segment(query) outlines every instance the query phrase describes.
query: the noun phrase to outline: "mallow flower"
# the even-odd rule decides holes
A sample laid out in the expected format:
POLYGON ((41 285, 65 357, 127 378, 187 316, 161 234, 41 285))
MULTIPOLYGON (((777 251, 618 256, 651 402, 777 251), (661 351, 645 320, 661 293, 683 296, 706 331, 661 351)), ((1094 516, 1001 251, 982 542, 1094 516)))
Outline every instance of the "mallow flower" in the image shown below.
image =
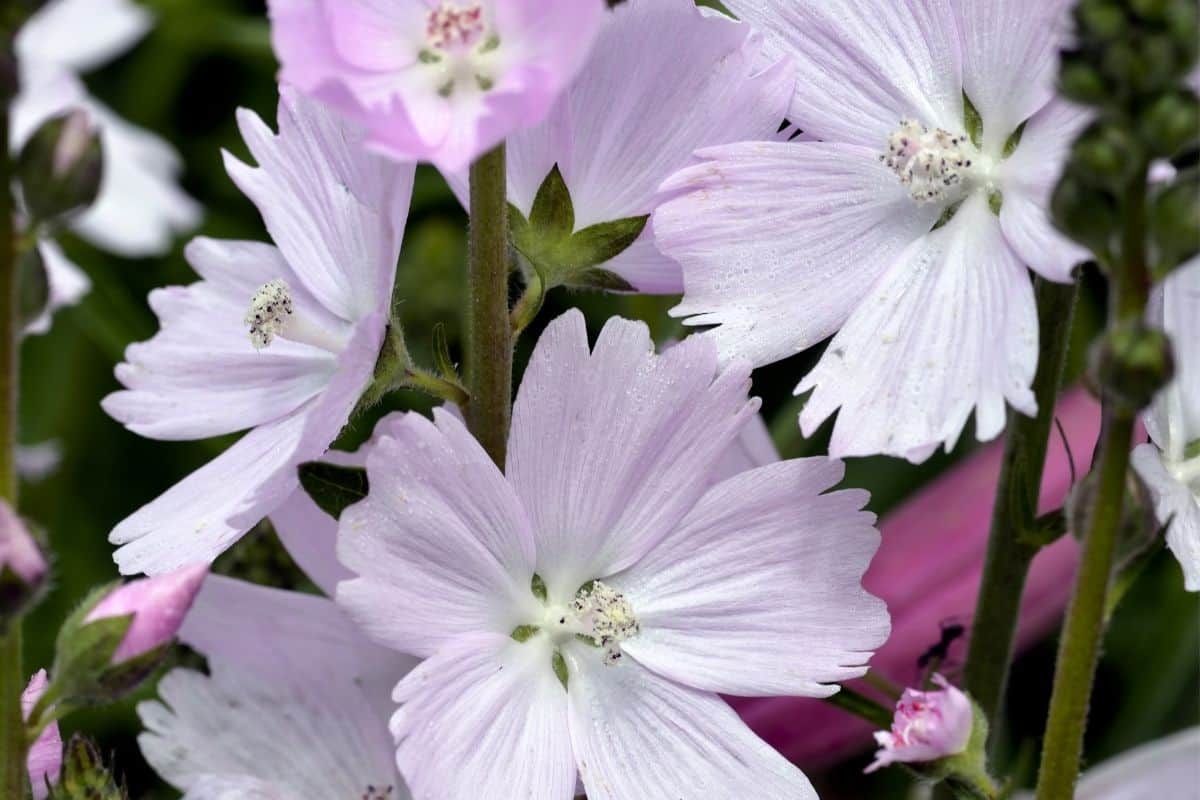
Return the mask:
POLYGON ((164 440, 197 439, 251 429, 228 450, 122 522, 111 533, 121 571, 157 573, 197 561, 210 561, 298 488, 297 464, 320 457, 345 425, 372 379, 386 331, 395 269, 410 198, 414 167, 397 165, 363 150, 360 130, 314 102, 285 90, 280 103, 278 136, 250 111, 239 113, 239 126, 258 165, 255 169, 226 154, 226 168, 236 184, 256 203, 275 244, 196 238, 185 253, 202 280, 189 286, 155 290, 149 299, 163 326, 152 340, 131 346, 115 374, 126 388, 104 399, 104 410, 138 434, 164 440))
POLYGON ((974 725, 974 710, 969 697, 939 674, 935 674, 931 680, 939 688, 930 690, 906 689, 896 704, 891 730, 878 732, 874 736, 880 747, 873 762, 864 770, 869 773, 893 763, 918 763, 934 761, 962 753, 968 745, 974 725))
POLYGON ((1151 441, 1137 446, 1132 455, 1133 466, 1154 495, 1157 518, 1167 527, 1167 544, 1180 563, 1188 591, 1200 591, 1200 259, 1176 269, 1155 293, 1149 314, 1170 335, 1175 361, 1175 376, 1171 384, 1161 391, 1142 418, 1151 441))
POLYGON ((369 145, 400 160, 429 160, 447 171, 460 169, 515 131, 541 122, 559 92, 573 79, 585 57, 605 14, 602 0, 268 0, 273 42, 282 65, 281 80, 330 103, 366 126, 369 145))
POLYGON ((283 800, 410 800, 397 768, 387 726, 388 688, 413 665, 413 659, 367 641, 328 598, 264 587, 213 575, 206 582, 181 632, 181 639, 208 658, 208 675, 189 669, 174 669, 158 683, 159 701, 142 702, 137 708, 146 730, 139 738, 140 749, 153 768, 188 800, 283 800))
POLYGON ((583 316, 573 310, 551 322, 535 348, 517 397, 504 474, 454 416, 438 408, 432 421, 415 413, 403 416, 367 456, 370 495, 341 513, 338 558, 356 577, 338 585, 338 602, 375 641, 425 659, 394 689, 399 708, 391 720, 400 768, 417 800, 449 797, 570 799, 580 778, 590 798, 816 797, 804 775, 749 731, 718 693, 831 695, 838 681, 864 674, 866 661, 888 632, 886 608, 859 584, 878 542, 861 490, 826 492, 842 478, 842 464, 825 458, 779 462, 711 485, 713 470, 759 404, 747 399, 750 365, 740 361, 719 372, 715 347, 694 336, 656 356, 645 325, 610 319, 590 349, 583 316))
MULTIPOLYGON (((692 154, 698 148, 750 139, 769 139, 778 131, 793 90, 794 76, 786 63, 765 58, 761 38, 752 34, 748 25, 698 7, 690 0, 630 0, 612 9, 582 70, 539 126, 511 134, 507 141, 509 200, 526 221, 531 219, 535 198, 556 165, 572 206, 574 227, 558 238, 545 231, 530 230, 527 242, 517 235, 515 245, 553 282, 588 285, 589 273, 579 273, 579 265, 610 273, 641 293, 680 293, 684 289, 679 265, 654 245, 652 212, 663 198, 657 188, 670 174, 694 161, 692 154), (613 256, 608 247, 591 254, 586 245, 599 245, 597 233, 620 222, 619 235, 634 237, 613 256)), ((467 199, 466 171, 447 176, 464 206, 467 199)), ((612 286, 611 278, 590 283, 612 286)))
POLYGON ((785 358, 836 334, 815 368, 798 384, 797 393, 813 392, 799 418, 807 436, 840 407, 830 447, 835 457, 885 453, 922 461, 940 445, 953 446, 973 410, 977 437, 990 440, 1004 428, 1007 403, 1027 415, 1037 410, 1031 386, 1038 354, 1038 325, 1028 266, 1049 280, 1066 281, 1086 253, 1052 230, 1045 208, 1065 152, 1087 114, 1053 99, 1052 84, 1066 0, 729 0, 730 9, 763 32, 770 53, 794 59, 798 80, 787 117, 815 141, 749 142, 702 150, 703 162, 675 174, 662 189, 680 195, 658 209, 654 224, 659 246, 683 266, 685 297, 673 313, 708 327, 724 358, 747 357, 759 366, 785 358))
POLYGON ((172 147, 156 135, 127 122, 89 95, 79 75, 113 59, 140 39, 152 27, 153 17, 145 8, 128 0, 50 0, 17 32, 16 45, 22 88, 12 107, 13 119, 9 147, 18 150, 42 123, 71 109, 85 109, 100 132, 104 155, 104 175, 97 201, 73 220, 72 229, 96 245, 128 258, 162 254, 171 246, 174 236, 197 225, 201 207, 176 184, 183 165, 172 147))

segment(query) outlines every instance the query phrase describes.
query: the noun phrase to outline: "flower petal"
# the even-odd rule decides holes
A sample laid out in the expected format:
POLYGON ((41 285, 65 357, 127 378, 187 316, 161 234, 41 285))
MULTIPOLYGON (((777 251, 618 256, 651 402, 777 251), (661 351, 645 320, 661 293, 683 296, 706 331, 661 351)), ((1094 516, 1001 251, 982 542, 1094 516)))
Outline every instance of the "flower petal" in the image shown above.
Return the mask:
POLYGON ((1177 480, 1166 468, 1161 455, 1153 444, 1142 444, 1135 448, 1132 455, 1132 464, 1155 498, 1156 517, 1163 523, 1169 522, 1166 539, 1169 547, 1179 562, 1184 573, 1185 587, 1188 591, 1200 591, 1200 502, 1187 486, 1177 480))
POLYGON ((961 0, 954 5, 962 43, 963 88, 982 117, 984 150, 999 155, 1005 142, 1018 125, 1043 107, 1054 95, 1054 82, 1058 67, 1058 52, 1070 30, 1070 22, 1066 12, 1071 3, 1067 0, 961 0))
POLYGON ((1188 445, 1200 438, 1200 256, 1177 268, 1152 295, 1148 315, 1152 321, 1162 326, 1172 340, 1175 364, 1175 374, 1171 384, 1158 394, 1144 418, 1147 429, 1153 441, 1176 462, 1184 459, 1188 445))
POLYGON ((1076 791, 1076 800, 1154 800, 1166 797, 1186 798, 1195 795, 1200 772, 1197 767, 1200 762, 1200 727, 1193 727, 1120 754, 1088 770, 1079 781, 1076 791))
POLYGON ((18 58, 54 62, 77 72, 85 72, 111 60, 131 47, 144 36, 153 24, 153 17, 147 9, 129 0, 50 0, 19 29, 16 44, 18 58))
POLYGON ((552 602, 569 602, 582 583, 627 568, 676 525, 705 490, 711 472, 748 417, 757 410, 757 400, 747 401, 749 369, 743 362, 718 375, 715 352, 709 343, 694 336, 656 356, 646 325, 617 318, 608 321, 590 353, 583 314, 573 309, 552 322, 543 334, 527 367, 514 409, 507 464, 509 479, 530 515, 537 544, 538 571, 547 584, 552 602))
MULTIPOLYGON (((52 786, 58 783, 62 767, 63 745, 60 729, 57 722, 51 722, 30 746, 27 756, 27 769, 34 800, 43 800, 48 796, 47 783, 52 786)), ((26 719, 45 691, 49 683, 46 669, 41 669, 32 676, 21 696, 22 714, 26 719)))
POLYGON ((570 733, 581 777, 590 800, 641 800, 652 797, 678 800, 753 797, 757 800, 815 800, 817 795, 803 773, 752 733, 723 700, 714 694, 692 689, 658 676, 631 660, 610 667, 577 644, 568 656, 569 667, 568 702, 570 733))
POLYGON ((49 298, 44 312, 25 326, 24 335, 42 334, 49 330, 53 314, 63 308, 77 303, 91 290, 91 282, 87 275, 65 255, 61 248, 55 241, 48 239, 40 239, 36 244, 44 264, 49 287, 49 298))
POLYGON ((654 220, 659 247, 682 264, 686 291, 683 303, 670 313, 690 317, 687 324, 719 326, 707 334, 716 340, 722 358, 747 357, 759 366, 791 356, 831 335, 904 249, 932 227, 941 211, 915 204, 899 181, 878 160, 874 151, 854 146, 819 143, 748 142, 700 151, 706 162, 679 172, 663 188, 682 195, 658 208, 654 220))
POLYGON ((163 778, 192 797, 258 797, 303 800, 361 797, 368 786, 394 786, 396 799, 407 797, 396 774, 386 725, 384 695, 367 691, 371 687, 383 688, 382 677, 393 682, 411 666, 408 659, 368 643, 330 600, 210 576, 183 631, 183 639, 208 657, 211 676, 178 668, 158 684, 162 702, 141 703, 137 709, 148 731, 138 738, 143 754, 163 778))
POLYGON ((755 414, 744 426, 736 439, 726 450, 719 464, 711 475, 714 484, 751 469, 779 461, 780 457, 763 417, 755 414))
POLYGON ((538 610, 529 585, 534 571, 534 544, 529 535, 530 525, 518 499, 490 458, 457 418, 438 408, 433 423, 415 412, 407 415, 374 447, 366 462, 372 490, 366 499, 343 512, 338 533, 338 554, 343 564, 359 577, 338 586, 338 601, 364 630, 378 641, 405 652, 429 656, 457 635, 484 630, 506 636, 538 610))
POLYGON ((904 117, 914 117, 928 126, 962 130, 962 66, 953 2, 947 0, 730 0, 725 4, 739 17, 764 33, 771 58, 791 57, 797 65, 797 85, 787 119, 821 140, 859 144, 882 153, 889 135, 904 117))
POLYGON ((896 261, 833 340, 818 365, 797 387, 797 393, 814 390, 799 418, 806 437, 840 405, 829 454, 839 457, 884 453, 922 462, 942 443, 949 449, 959 436, 972 410, 976 411, 976 434, 981 441, 997 436, 1005 425, 1005 399, 1023 413, 1034 414, 1037 406, 1030 388, 1036 366, 1038 330, 1032 284, 1025 268, 1006 244, 984 197, 978 193, 967 199, 948 223, 913 243, 896 261))
POLYGON ((1000 221, 1006 240, 1027 265, 1047 279, 1062 282, 1071 281, 1073 268, 1091 257, 1087 250, 1076 244, 1055 229, 1049 217, 1050 200, 1071 144, 1092 116, 1092 111, 1054 99, 1028 121, 1017 148, 1009 159, 1000 165, 1000 180, 1003 192, 1000 221))
POLYGON ((568 798, 573 796, 577 778, 567 729, 566 696, 551 667, 551 650, 540 638, 521 644, 504 635, 476 633, 454 639, 399 683, 392 698, 401 704, 390 724, 398 745, 397 760, 416 798, 474 798, 478 800, 512 800, 516 798, 568 798))
POLYGON ((120 523, 110 534, 110 541, 123 546, 113 555, 123 573, 157 574, 201 561, 211 561, 298 489, 297 465, 322 456, 348 420, 351 412, 371 380, 386 321, 376 314, 362 321, 339 361, 339 367, 325 390, 291 415, 253 429, 223 453, 120 523))
POLYGON ((827 696, 837 691, 833 684, 864 674, 870 653, 887 639, 888 619, 885 604, 862 589, 862 576, 880 543, 873 515, 860 511, 867 498, 862 491, 822 493, 839 482, 845 469, 840 462, 815 458, 780 462, 745 472, 713 487, 672 533, 629 570, 606 580, 630 599, 642 627, 639 635, 623 643, 623 649, 653 671, 689 686, 734 695, 794 695, 827 696))
POLYGON ((363 132, 317 103, 286 89, 282 91, 278 114, 280 131, 276 136, 254 113, 240 110, 238 119, 243 138, 260 166, 254 169, 226 154, 226 168, 234 182, 258 207, 272 238, 301 281, 328 309, 350 322, 389 308, 394 275, 412 184, 415 165, 397 165, 367 152, 362 146, 363 132))

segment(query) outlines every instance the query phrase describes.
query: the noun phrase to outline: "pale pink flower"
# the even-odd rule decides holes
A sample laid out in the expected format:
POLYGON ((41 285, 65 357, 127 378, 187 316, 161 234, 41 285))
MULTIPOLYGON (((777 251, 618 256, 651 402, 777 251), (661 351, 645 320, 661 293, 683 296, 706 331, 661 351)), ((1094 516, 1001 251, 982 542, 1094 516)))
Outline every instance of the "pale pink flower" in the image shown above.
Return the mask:
POLYGON ((190 243, 185 255, 203 279, 196 284, 153 291, 149 299, 163 326, 153 340, 130 346, 116 376, 127 388, 104 399, 104 409, 137 434, 168 440, 196 439, 252 429, 225 452, 117 526, 111 536, 121 571, 158 573, 198 561, 210 561, 298 489, 297 465, 320 457, 339 433, 372 380, 388 321, 395 270, 410 198, 414 167, 396 165, 361 149, 361 131, 312 102, 285 91, 279 107, 278 136, 250 111, 238 114, 241 131, 260 167, 253 168, 227 155, 226 167, 236 184, 257 204, 276 245, 200 238, 190 243))
POLYGON ((1075 792, 1075 800, 1188 800, 1198 800, 1200 796, 1200 728, 1193 727, 1122 753, 1087 770, 1080 779, 1075 792))
MULTIPOLYGON (((165 780, 191 797, 237 800, 410 800, 398 772, 387 726, 390 688, 415 664, 415 659, 369 642, 328 598, 258 586, 214 575, 207 580, 180 632, 180 639, 208 658, 209 674, 177 668, 159 682, 160 702, 144 702, 137 709, 147 730, 138 739, 145 758, 165 780)), ((303 531, 308 552, 322 552, 333 564, 335 525, 303 531)), ((334 588, 319 573, 310 576, 326 592, 334 588)), ((286 546, 300 562, 294 541, 280 532, 286 546)))
POLYGON ((1182 567, 1188 591, 1200 591, 1200 258, 1178 268, 1155 293, 1149 313, 1153 321, 1161 325, 1171 338, 1175 361, 1175 376, 1170 385, 1161 391, 1143 417, 1151 442, 1137 446, 1132 455, 1133 466, 1154 495, 1157 515, 1161 524, 1167 524, 1167 543, 1182 567))
POLYGON ((1051 280, 1066 281, 1086 253, 1053 231, 1045 211, 1064 153, 1088 115, 1053 99, 1052 83, 1066 2, 1033 0, 729 0, 729 8, 763 32, 771 55, 792 57, 797 67, 797 87, 786 117, 816 141, 748 142, 702 150, 703 162, 674 175, 662 189, 681 195, 655 212, 658 245, 684 267, 685 298, 672 313, 709 327, 723 358, 744 357, 759 365, 781 360, 835 335, 817 366, 796 389, 812 393, 799 419, 806 436, 840 408, 830 444, 833 456, 891 453, 920 462, 940 445, 953 446, 973 411, 979 439, 993 439, 1004 427, 1007 403, 1029 415, 1037 409, 1031 388, 1038 353, 1038 324, 1028 265, 1051 280), (964 92, 982 119, 976 132, 967 120, 964 92))
POLYGON ((268 0, 275 49, 283 65, 281 79, 332 104, 367 126, 369 145, 398 159, 431 161, 446 171, 458 170, 514 132, 542 121, 558 93, 573 80, 603 19, 604 0, 278 0, 268 0))
POLYGON ((41 582, 48 568, 45 558, 24 523, 5 500, 0 499, 0 571, 11 570, 19 580, 28 586, 35 586, 41 582))
MULTIPOLYGON (((528 218, 538 189, 556 163, 572 196, 576 230, 620 219, 651 214, 664 198, 657 189, 670 174, 694 161, 693 152, 700 147, 774 136, 785 114, 795 79, 785 62, 765 58, 760 37, 752 35, 748 25, 698 7, 690 0, 629 0, 611 11, 578 77, 558 99, 545 121, 535 128, 514 133, 507 141, 509 200, 528 218)), ((652 217, 638 239, 617 257, 595 266, 615 273, 643 293, 679 293, 684 289, 679 265, 654 244, 652 217)), ((447 175, 459 198, 466 204, 466 172, 447 175)))
POLYGON ((926 691, 907 688, 897 703, 891 730, 887 732, 876 732, 875 738, 880 747, 873 762, 864 770, 868 773, 897 762, 906 763, 928 762, 959 754, 965 750, 973 730, 974 709, 967 695, 952 685, 941 674, 935 674, 932 681, 942 689, 926 691))
POLYGON ((712 344, 694 336, 656 356, 645 325, 610 319, 590 349, 582 314, 573 310, 549 324, 530 361, 515 404, 506 473, 501 473, 457 419, 439 408, 432 422, 416 413, 404 416, 366 458, 372 493, 340 516, 338 554, 357 578, 338 584, 338 601, 376 641, 426 659, 394 691, 400 708, 392 719, 399 763, 415 797, 568 798, 580 779, 593 800, 715 797, 814 798, 808 779, 747 729, 717 693, 830 695, 839 681, 862 674, 869 654, 887 635, 884 605, 861 589, 861 576, 879 542, 861 490, 826 492, 842 477, 842 464, 822 458, 780 462, 710 485, 718 462, 759 404, 747 399, 750 366, 741 362, 720 373, 712 344))
POLYGON ((88 94, 78 75, 105 63, 129 48, 147 32, 154 21, 149 11, 129 0, 50 0, 20 30, 15 40, 23 88, 14 102, 10 147, 18 150, 39 126, 48 119, 74 109, 85 110, 100 133, 105 163, 100 193, 95 203, 71 221, 72 229, 98 246, 129 258, 160 255, 169 249, 176 235, 193 227, 200 221, 201 207, 176 184, 183 165, 174 149, 155 134, 128 123, 88 94))
POLYGON ((132 615, 132 620, 112 658, 112 663, 117 664, 137 657, 168 644, 174 639, 202 585, 208 572, 208 564, 198 564, 153 577, 133 580, 118 587, 101 599, 86 615, 84 623, 104 619, 132 615))
MULTIPOLYGON (((59 727, 56 722, 48 725, 31 745, 27 757, 27 767, 34 800, 43 800, 48 796, 47 783, 53 785, 57 783, 61 774, 63 744, 59 727)), ((46 670, 42 669, 33 675, 21 696, 22 712, 26 719, 47 688, 48 680, 46 670)))

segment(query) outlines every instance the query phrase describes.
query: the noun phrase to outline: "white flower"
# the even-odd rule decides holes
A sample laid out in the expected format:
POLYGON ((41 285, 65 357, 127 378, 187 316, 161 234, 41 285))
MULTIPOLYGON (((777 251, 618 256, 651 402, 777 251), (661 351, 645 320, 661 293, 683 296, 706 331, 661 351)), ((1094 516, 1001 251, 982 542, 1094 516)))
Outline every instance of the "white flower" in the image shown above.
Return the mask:
POLYGON ((705 162, 676 174, 663 188, 683 195, 659 208, 654 221, 659 245, 684 266, 685 298, 673 313, 708 326, 724 358, 747 357, 759 365, 781 360, 836 334, 818 365, 798 386, 797 393, 813 391, 799 419, 807 436, 840 407, 830 446, 833 456, 891 453, 917 461, 956 441, 973 410, 979 439, 993 438, 1005 427, 1005 401, 1026 414, 1037 411, 1031 385, 1039 349, 1036 311, 1027 265, 1051 280, 1066 281, 1084 252, 1053 231, 1044 211, 1064 152, 1087 116, 1052 99, 1051 83, 1065 0, 729 0, 729 7, 763 32, 772 55, 793 57, 799 76, 788 119, 817 141, 750 142, 702 150, 705 162), (966 96, 978 113, 979 125, 970 124, 966 96))
POLYGON ((1152 443, 1139 445, 1132 454, 1133 465, 1155 496, 1157 516, 1161 523, 1168 524, 1167 544, 1180 562, 1188 591, 1200 591, 1200 258, 1178 268, 1155 293, 1149 314, 1170 335, 1175 358, 1175 376, 1171 384, 1160 392, 1143 418, 1152 443))

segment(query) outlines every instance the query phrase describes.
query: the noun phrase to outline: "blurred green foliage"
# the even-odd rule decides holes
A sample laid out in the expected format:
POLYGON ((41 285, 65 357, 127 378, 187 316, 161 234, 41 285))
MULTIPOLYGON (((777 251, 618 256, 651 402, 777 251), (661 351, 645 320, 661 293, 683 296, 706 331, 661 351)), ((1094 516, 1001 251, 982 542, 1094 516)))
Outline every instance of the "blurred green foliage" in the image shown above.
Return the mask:
MULTIPOLYGON (((50 662, 56 627, 89 589, 116 576, 106 536, 114 524, 219 452, 228 440, 181 443, 154 442, 131 434, 101 412, 99 399, 118 387, 111 371, 128 343, 152 336, 157 324, 144 299, 151 288, 195 280, 180 253, 184 240, 165 258, 133 261, 112 257, 73 239, 66 248, 92 279, 95 288, 80 306, 60 312, 49 335, 29 339, 23 347, 22 442, 56 441, 64 458, 55 474, 24 486, 23 510, 46 529, 55 555, 54 588, 28 624, 27 666, 30 671, 50 662)), ((185 188, 207 208, 202 233, 219 237, 266 239, 257 212, 225 176, 220 158, 222 148, 248 158, 235 126, 234 109, 246 106, 273 122, 276 101, 275 70, 263 4, 252 0, 148 0, 159 17, 156 29, 128 55, 87 78, 93 92, 125 117, 163 135, 179 149, 186 165, 185 188)), ((1156 559, 1114 618, 1098 680, 1087 755, 1093 761, 1200 720, 1197 654, 1200 650, 1200 598, 1184 593, 1177 565, 1165 552, 1156 559)), ((421 167, 398 274, 401 314, 413 354, 427 362, 433 324, 445 323, 454 356, 459 355, 465 250, 465 214, 436 171, 421 167)), ((1020 659, 1014 671, 1009 701, 1011 758, 1032 768, 1051 680, 1055 644, 1049 640, 1020 659)), ((134 798, 173 797, 142 761, 135 744, 134 698, 116 707, 70 717, 63 733, 85 729, 115 761, 134 798)), ((831 426, 827 423, 812 440, 802 439, 795 421, 801 402, 791 397, 791 387, 820 354, 819 349, 757 371, 754 385, 784 456, 821 453, 831 426)), ((646 319, 660 341, 682 335, 683 329, 665 314, 675 299, 557 292, 518 347, 518 370, 544 322, 572 304, 584 308, 595 331, 610 314, 646 319)), ((976 446, 968 429, 954 453, 937 455, 921 467, 886 458, 855 459, 849 464, 846 483, 872 490, 872 510, 882 513, 976 446)), ((219 561, 219 568, 252 579, 287 586, 305 586, 264 525, 219 561)), ((861 760, 814 780, 833 797, 905 797, 908 783, 897 769, 864 780, 861 760)), ((1089 271, 1075 331, 1071 375, 1081 374, 1085 343, 1098 328, 1103 284, 1089 271)), ((431 402, 414 394, 389 399, 389 407, 428 408, 431 402)), ((374 418, 360 421, 344 437, 348 446, 368 435, 374 418)))

